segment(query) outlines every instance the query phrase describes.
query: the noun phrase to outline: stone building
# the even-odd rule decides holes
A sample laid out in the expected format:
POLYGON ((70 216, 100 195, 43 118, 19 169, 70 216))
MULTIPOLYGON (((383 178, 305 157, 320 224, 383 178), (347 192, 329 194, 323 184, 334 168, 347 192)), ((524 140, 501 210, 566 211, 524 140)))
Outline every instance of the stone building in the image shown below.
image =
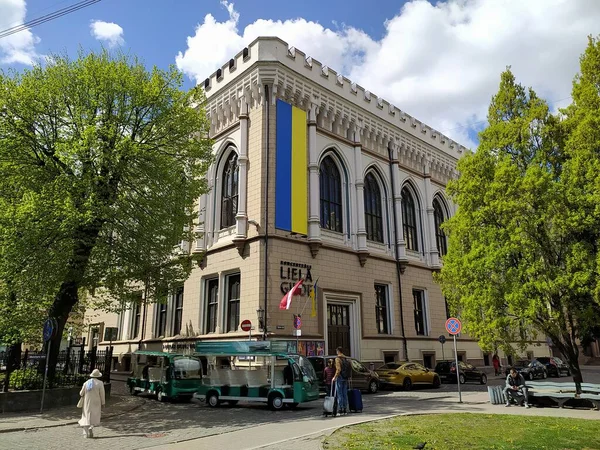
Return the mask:
MULTIPOLYGON (((305 354, 331 354, 338 345, 363 362, 379 362, 409 359, 433 367, 444 351, 437 338, 446 334, 447 305, 431 274, 439 269, 448 244, 439 225, 456 211, 444 191, 465 148, 386 101, 277 38, 258 38, 203 82, 214 143, 215 162, 208 173, 211 192, 199 199, 199 223, 196 242, 183 243, 184 250, 206 253, 201 266, 195 268, 183 286, 174 287, 167 304, 150 304, 128 308, 118 315, 89 311, 86 320, 91 324, 88 343, 102 345, 104 327, 118 327, 115 354, 126 363, 128 353, 141 346, 151 349, 186 348, 199 339, 249 339, 249 334, 240 330, 240 322, 246 319, 253 323, 252 338, 286 340, 290 350, 305 354), (302 295, 294 297, 289 310, 279 310, 281 297, 303 277, 302 295)), ((490 365, 491 356, 484 355, 476 343, 463 334, 459 339, 459 355, 475 363, 490 365)), ((546 346, 535 346, 530 352, 549 354, 546 346)), ((452 347, 446 344, 445 355, 448 359, 452 347)))

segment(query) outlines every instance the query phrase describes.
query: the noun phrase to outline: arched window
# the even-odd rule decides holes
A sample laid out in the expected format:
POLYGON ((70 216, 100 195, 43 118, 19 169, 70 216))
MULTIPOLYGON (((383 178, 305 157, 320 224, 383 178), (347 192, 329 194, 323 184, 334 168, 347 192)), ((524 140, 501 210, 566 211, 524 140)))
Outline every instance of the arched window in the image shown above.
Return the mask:
POLYGON ((340 173, 332 158, 329 156, 324 158, 320 166, 320 227, 338 232, 343 232, 342 205, 342 186, 340 173))
POLYGON ((379 242, 383 242, 383 219, 381 195, 380 187, 375 177, 372 173, 368 173, 365 178, 364 191, 364 203, 365 221, 367 236, 368 240, 379 242))
POLYGON ((418 241, 417 216, 414 197, 410 190, 406 187, 404 187, 401 192, 402 200, 402 209, 403 229, 404 239, 406 244, 406 248, 410 250, 417 251, 419 250, 418 241))
POLYGON ((237 213, 238 201, 238 177, 239 171, 237 161, 238 155, 232 151, 225 164, 223 171, 223 179, 221 195, 222 200, 221 211, 221 229, 230 227, 236 223, 235 217, 237 213))
POLYGON ((447 242, 445 232, 440 228, 445 219, 444 210, 438 198, 434 198, 433 202, 434 216, 435 229, 437 248, 440 256, 444 256, 447 252, 447 242))

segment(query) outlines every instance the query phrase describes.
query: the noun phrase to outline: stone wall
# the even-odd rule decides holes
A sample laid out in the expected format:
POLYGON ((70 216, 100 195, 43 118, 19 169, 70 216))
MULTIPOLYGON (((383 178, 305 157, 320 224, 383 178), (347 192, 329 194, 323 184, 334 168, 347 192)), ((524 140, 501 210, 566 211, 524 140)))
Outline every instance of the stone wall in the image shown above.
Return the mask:
MULTIPOLYGON (((31 390, 29 391, 22 391, 0 392, 0 413, 29 412, 39 412, 41 404, 42 394, 42 390, 31 390)), ((60 388, 56 388, 46 391, 44 399, 44 411, 66 406, 71 406, 75 407, 79 400, 79 392, 82 387, 78 387, 60 388)), ((111 391, 111 383, 105 384, 106 401, 109 402, 111 391)))

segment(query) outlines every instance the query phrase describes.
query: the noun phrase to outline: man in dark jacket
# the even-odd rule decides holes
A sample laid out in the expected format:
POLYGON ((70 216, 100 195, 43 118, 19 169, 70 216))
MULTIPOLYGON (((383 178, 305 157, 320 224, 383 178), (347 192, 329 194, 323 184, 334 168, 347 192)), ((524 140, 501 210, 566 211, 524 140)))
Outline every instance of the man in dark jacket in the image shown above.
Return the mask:
POLYGON ((522 401, 527 409, 531 406, 528 403, 528 393, 524 378, 515 368, 511 368, 509 374, 506 379, 506 386, 504 390, 504 394, 506 398, 506 407, 510 407, 510 398, 513 398, 519 405, 522 401))

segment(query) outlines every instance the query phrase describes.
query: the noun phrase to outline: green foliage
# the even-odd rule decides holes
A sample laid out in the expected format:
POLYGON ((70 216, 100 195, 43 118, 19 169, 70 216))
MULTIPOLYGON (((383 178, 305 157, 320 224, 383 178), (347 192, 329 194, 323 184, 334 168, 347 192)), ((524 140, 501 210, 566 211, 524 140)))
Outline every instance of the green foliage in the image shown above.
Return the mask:
POLYGON ((514 416, 495 414, 462 414, 452 413, 400 417, 341 428, 326 439, 323 447, 328 450, 346 449, 363 450, 379 450, 410 449, 426 441, 425 449, 513 449, 535 449, 600 448, 600 422, 592 420, 548 417, 514 416))
POLYGON ((10 376, 9 385, 9 389, 20 390, 34 390, 43 388, 43 376, 34 368, 27 368, 25 369, 19 369, 12 372, 10 376))
POLYGON ((509 353, 514 352, 513 343, 522 348, 540 333, 549 336, 569 361, 577 379, 579 375, 577 343, 589 336, 592 328, 600 319, 598 272, 600 220, 600 125, 600 43, 590 38, 590 44, 581 60, 581 73, 574 81, 573 104, 563 114, 552 115, 546 103, 531 90, 519 85, 509 69, 502 74, 498 93, 492 99, 488 114, 489 125, 480 135, 480 145, 476 152, 465 156, 458 162, 459 178, 449 183, 448 191, 458 206, 457 214, 444 225, 450 237, 449 250, 438 278, 452 309, 460 313, 469 334, 479 340, 482 347, 491 350, 499 346, 509 353))
POLYGON ((60 331, 84 291, 107 293, 99 305, 110 309, 115 298, 118 304, 146 283, 152 293, 159 288, 182 282, 191 271, 192 257, 187 254, 174 255, 174 243, 193 240, 195 201, 208 188, 204 177, 211 160, 211 144, 208 138, 208 121, 202 106, 204 99, 201 90, 181 91, 182 76, 173 66, 165 71, 155 68, 149 71, 136 58, 105 52, 91 53, 72 60, 65 56, 52 56, 46 64, 20 73, 1 73, 0 78, 0 328, 0 341, 13 341, 39 335, 44 318, 49 313, 58 319, 60 331))

